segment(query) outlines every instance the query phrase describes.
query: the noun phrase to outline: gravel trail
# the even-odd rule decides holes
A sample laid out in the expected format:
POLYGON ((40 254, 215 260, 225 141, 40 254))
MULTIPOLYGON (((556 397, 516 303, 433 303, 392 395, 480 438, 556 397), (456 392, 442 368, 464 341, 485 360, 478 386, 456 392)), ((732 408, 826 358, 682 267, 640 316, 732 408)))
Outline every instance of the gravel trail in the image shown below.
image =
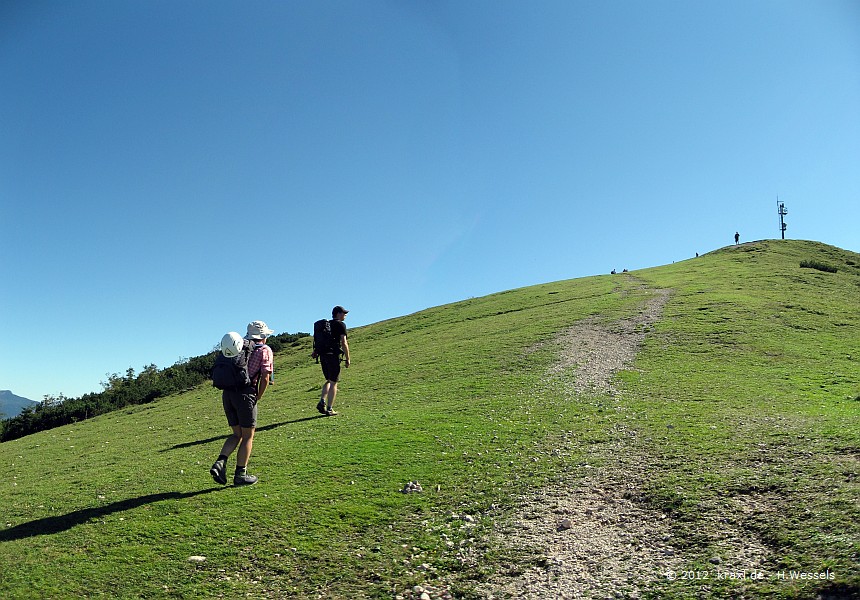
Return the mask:
MULTIPOLYGON (((511 520, 497 529, 495 541, 505 548, 523 550, 539 558, 527 566, 513 568, 509 574, 500 574, 478 589, 484 598, 576 599, 581 598, 638 598, 654 582, 680 566, 681 560, 673 546, 670 522, 666 515, 637 501, 638 492, 648 472, 647 458, 632 452, 631 432, 616 427, 610 441, 590 448, 594 462, 606 466, 591 468, 588 476, 567 484, 557 484, 522 499, 520 507, 511 520)), ((647 333, 660 318, 669 296, 669 290, 652 290, 653 294, 636 316, 606 325, 594 319, 583 320, 560 334, 555 341, 560 348, 557 362, 549 369, 548 377, 563 384, 567 395, 617 395, 612 379, 618 371, 630 368, 647 333)))
MULTIPOLYGON (((643 599, 657 584, 681 570, 692 557, 674 546, 672 519, 642 499, 650 474, 661 467, 634 430, 618 423, 609 432, 608 441, 587 446, 586 464, 570 465, 577 474, 560 473, 555 483, 521 498, 513 514, 495 523, 489 544, 507 551, 512 561, 474 591, 486 600, 509 598, 537 599, 643 599)), ((556 353, 556 360, 547 371, 547 385, 561 392, 562 400, 612 402, 621 396, 613 381, 617 372, 631 368, 645 338, 660 319, 672 290, 651 289, 640 311, 632 317, 607 324, 594 318, 582 320, 552 339, 527 350, 527 354, 550 345, 556 353)), ((701 507, 701 534, 714 555, 708 559, 716 571, 738 571, 762 568, 770 559, 768 547, 742 524, 745 514, 768 515, 778 503, 766 493, 751 493, 701 507)), ((455 597, 441 581, 438 588, 427 588, 402 598, 449 599, 455 597)), ((575 439, 568 437, 558 454, 583 454, 575 439)), ((623 410, 623 402, 616 402, 616 410, 623 410)))

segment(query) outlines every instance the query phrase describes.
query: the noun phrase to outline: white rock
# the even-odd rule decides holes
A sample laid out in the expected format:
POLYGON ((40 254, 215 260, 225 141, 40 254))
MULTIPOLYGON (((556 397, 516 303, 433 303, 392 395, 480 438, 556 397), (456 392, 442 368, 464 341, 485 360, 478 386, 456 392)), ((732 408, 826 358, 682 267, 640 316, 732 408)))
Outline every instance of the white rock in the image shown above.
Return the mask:
POLYGON ((194 555, 196 556, 190 556, 188 559, 189 562, 198 563, 202 563, 206 561, 206 557, 202 556, 198 556, 194 555))
POLYGON ((423 489, 419 482, 415 481, 409 481, 404 487, 401 491, 404 493, 419 493, 423 492, 423 489))

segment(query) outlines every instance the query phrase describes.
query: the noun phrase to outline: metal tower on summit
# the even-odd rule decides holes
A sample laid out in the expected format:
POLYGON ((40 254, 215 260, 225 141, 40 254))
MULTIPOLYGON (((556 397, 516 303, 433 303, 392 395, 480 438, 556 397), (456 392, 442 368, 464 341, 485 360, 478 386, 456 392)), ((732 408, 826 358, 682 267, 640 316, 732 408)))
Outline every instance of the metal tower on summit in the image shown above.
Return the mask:
POLYGON ((787 225, 784 221, 784 217, 787 213, 787 209, 785 207, 783 202, 781 202, 777 199, 779 219, 780 225, 781 238, 785 240, 785 232, 787 228, 787 225))

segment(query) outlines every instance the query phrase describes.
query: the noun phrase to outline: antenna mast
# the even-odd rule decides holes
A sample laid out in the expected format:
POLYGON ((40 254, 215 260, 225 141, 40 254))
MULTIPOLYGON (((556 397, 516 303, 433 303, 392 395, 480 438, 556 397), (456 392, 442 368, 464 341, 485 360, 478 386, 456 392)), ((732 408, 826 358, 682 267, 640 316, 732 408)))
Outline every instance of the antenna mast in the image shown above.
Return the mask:
POLYGON ((784 241, 785 237, 785 232, 787 228, 787 225, 784 221, 784 217, 787 213, 787 209, 785 208, 784 203, 779 201, 777 196, 778 211, 780 224, 781 237, 784 241))

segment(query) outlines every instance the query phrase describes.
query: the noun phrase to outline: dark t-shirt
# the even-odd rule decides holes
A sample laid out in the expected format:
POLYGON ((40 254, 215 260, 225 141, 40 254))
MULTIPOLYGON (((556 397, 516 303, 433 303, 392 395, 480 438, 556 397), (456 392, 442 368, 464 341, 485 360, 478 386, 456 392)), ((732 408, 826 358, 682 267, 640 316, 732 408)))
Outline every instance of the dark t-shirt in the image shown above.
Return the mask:
POLYGON ((332 336, 335 341, 336 348, 341 352, 343 351, 341 344, 341 336, 347 336, 347 330, 346 326, 343 321, 333 320, 331 322, 331 330, 332 336))

